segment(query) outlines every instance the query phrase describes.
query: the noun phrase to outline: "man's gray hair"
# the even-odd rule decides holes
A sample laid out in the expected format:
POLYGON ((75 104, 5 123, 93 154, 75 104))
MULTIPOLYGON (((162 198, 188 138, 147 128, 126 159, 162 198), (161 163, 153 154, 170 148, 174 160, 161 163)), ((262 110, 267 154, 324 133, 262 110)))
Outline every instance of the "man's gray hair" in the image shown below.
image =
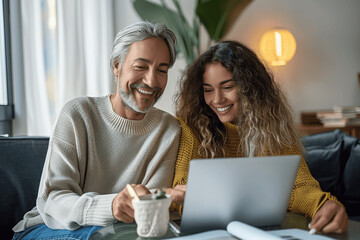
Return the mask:
POLYGON ((115 63, 119 61, 120 69, 130 48, 131 44, 150 38, 156 38, 163 39, 166 43, 169 49, 170 55, 170 62, 169 64, 171 68, 175 62, 176 56, 176 38, 174 33, 168 28, 163 24, 155 24, 148 22, 140 22, 128 26, 118 33, 113 44, 113 48, 112 53, 110 59, 110 63, 112 70, 115 66, 115 63))

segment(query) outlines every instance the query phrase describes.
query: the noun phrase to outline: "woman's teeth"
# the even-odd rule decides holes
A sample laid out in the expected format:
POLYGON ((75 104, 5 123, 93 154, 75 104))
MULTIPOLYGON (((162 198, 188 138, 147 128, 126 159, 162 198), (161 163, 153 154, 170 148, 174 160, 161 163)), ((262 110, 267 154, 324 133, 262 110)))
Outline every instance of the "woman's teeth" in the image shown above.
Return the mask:
POLYGON ((216 111, 223 112, 227 110, 232 106, 230 105, 225 107, 219 108, 215 108, 218 110, 216 111))

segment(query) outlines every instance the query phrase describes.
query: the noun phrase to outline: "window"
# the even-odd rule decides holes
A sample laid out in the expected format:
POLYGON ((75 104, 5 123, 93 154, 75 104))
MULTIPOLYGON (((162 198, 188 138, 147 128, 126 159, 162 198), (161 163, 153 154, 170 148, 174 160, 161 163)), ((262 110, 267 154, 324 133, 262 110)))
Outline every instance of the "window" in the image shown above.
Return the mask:
MULTIPOLYGON (((16 1, 11 1, 10 7, 11 27, 11 55, 12 61, 16 66, 12 72, 12 78, 14 89, 13 102, 15 106, 15 118, 13 122, 13 134, 18 135, 50 136, 54 124, 64 104, 75 97, 84 96, 103 96, 111 92, 114 83, 111 70, 108 63, 114 35, 113 30, 113 17, 114 1, 58 1, 54 0, 16 1)), ((7 104, 12 106, 11 102, 7 104)))
POLYGON ((7 95, 7 84, 6 79, 5 50, 5 40, 4 27, 3 2, 1 2, 0 5, 0 54, 1 58, 0 67, 0 105, 6 105, 8 104, 7 95))
POLYGON ((9 0, 0 1, 0 135, 12 135, 12 120, 14 113, 13 114, 12 93, 11 68, 10 47, 9 38, 10 40, 9 17, 9 0))

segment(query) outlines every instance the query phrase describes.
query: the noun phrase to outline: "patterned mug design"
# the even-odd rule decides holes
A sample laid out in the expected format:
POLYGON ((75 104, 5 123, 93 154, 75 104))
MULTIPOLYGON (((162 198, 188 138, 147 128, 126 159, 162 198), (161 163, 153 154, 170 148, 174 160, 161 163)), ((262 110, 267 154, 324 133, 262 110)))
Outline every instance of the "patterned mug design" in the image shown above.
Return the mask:
POLYGON ((167 197, 163 199, 152 199, 150 194, 148 195, 140 196, 140 201, 133 200, 132 203, 134 207, 135 213, 135 220, 137 224, 137 234, 141 237, 156 237, 161 236, 166 234, 168 228, 169 216, 169 208, 172 201, 171 197, 167 195, 167 197))

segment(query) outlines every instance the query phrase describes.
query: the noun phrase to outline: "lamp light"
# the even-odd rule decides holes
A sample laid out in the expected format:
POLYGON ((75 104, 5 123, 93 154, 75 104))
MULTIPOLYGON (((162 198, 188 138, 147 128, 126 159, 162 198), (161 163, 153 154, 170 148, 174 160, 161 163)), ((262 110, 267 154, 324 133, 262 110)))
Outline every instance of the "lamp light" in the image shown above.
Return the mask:
POLYGON ((279 66, 284 65, 291 60, 295 53, 296 49, 296 42, 293 36, 288 30, 284 29, 271 29, 263 34, 260 43, 260 51, 264 59, 268 62, 273 66, 279 66))

